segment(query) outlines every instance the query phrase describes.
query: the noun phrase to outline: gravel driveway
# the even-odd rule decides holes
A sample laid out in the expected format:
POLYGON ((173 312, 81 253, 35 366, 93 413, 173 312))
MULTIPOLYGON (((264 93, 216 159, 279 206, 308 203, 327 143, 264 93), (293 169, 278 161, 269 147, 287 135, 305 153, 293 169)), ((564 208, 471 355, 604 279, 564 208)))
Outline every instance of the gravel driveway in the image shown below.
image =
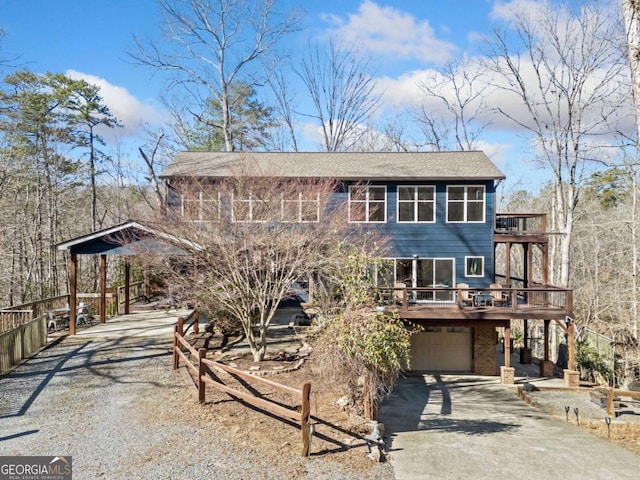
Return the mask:
MULTIPOLYGON (((172 370, 169 338, 92 339, 68 337, 59 344, 42 352, 0 380, 0 455, 46 455, 73 456, 73 479, 253 479, 338 479, 357 478, 344 471, 342 465, 324 457, 306 459, 285 455, 273 448, 251 440, 251 431, 241 438, 217 427, 214 421, 202 421, 202 407, 198 405, 194 389, 187 388, 184 376, 172 370)), ((390 466, 380 467, 373 478, 389 478, 390 466)), ((297 431, 292 433, 297 442, 297 431)))

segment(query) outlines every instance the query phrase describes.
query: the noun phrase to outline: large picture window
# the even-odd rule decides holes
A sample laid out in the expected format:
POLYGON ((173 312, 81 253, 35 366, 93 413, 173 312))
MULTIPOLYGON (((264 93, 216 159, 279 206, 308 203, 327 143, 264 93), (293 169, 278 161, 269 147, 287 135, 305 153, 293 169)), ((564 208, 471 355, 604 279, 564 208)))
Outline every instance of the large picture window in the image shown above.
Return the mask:
POLYGON ((383 260, 377 270, 377 284, 381 287, 396 287, 401 284, 414 290, 410 291, 412 301, 418 302, 437 301, 452 301, 453 295, 451 288, 455 283, 455 263, 453 258, 397 258, 383 260))
POLYGON ((375 223, 384 223, 386 220, 386 186, 351 186, 349 189, 349 222, 375 223))
POLYGON ((431 186, 398 186, 398 222, 435 222, 435 187, 431 186))
POLYGON ((447 186, 447 222, 484 222, 485 218, 485 186, 447 186))

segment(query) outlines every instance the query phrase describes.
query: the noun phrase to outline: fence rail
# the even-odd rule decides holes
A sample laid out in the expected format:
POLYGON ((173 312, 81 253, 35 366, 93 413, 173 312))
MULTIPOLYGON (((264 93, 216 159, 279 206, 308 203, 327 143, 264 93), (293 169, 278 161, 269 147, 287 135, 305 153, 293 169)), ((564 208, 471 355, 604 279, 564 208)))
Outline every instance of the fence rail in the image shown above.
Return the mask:
POLYGON ((47 333, 45 316, 43 315, 28 322, 21 324, 10 330, 0 334, 0 373, 4 373, 12 367, 31 355, 45 345, 47 341, 47 333))
POLYGON ((180 318, 174 330, 173 363, 174 370, 178 368, 181 359, 187 368, 196 376, 199 402, 204 404, 207 385, 270 413, 298 422, 301 428, 302 444, 301 454, 305 457, 309 455, 311 436, 310 407, 310 395, 311 387, 310 383, 305 383, 300 389, 288 386, 263 378, 206 358, 206 349, 195 350, 184 337, 183 325, 185 320, 180 318), (211 373, 211 369, 223 371, 231 375, 274 388, 301 399, 301 406, 299 411, 292 407, 288 407, 257 395, 232 388, 224 384, 211 373), (188 354, 182 351, 184 347, 188 354), (191 359, 196 358, 195 364, 191 359))

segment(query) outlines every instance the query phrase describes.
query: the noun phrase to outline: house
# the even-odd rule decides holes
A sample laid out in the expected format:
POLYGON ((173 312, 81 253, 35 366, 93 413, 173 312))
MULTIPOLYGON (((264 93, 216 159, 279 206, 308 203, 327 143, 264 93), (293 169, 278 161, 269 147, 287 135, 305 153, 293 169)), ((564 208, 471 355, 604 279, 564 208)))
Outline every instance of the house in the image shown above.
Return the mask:
MULTIPOLYGON (((205 203, 219 201, 206 186, 237 175, 278 177, 296 179, 333 179, 339 182, 334 196, 349 203, 349 222, 377 229, 390 239, 389 252, 378 272, 378 285, 392 293, 389 308, 397 308, 401 317, 421 326, 423 331, 412 337, 412 370, 465 371, 488 375, 497 375, 496 344, 497 328, 504 329, 506 356, 501 371, 504 381, 510 381, 509 338, 512 319, 543 321, 545 350, 540 373, 549 374, 548 337, 549 322, 556 321, 569 335, 573 335, 571 291, 548 286, 548 235, 544 214, 496 214, 496 186, 506 176, 480 151, 460 152, 363 153, 181 152, 161 175, 167 186, 168 207, 174 212, 202 222, 205 203), (496 273, 496 254, 502 255, 502 271, 496 273), (511 271, 518 263, 518 278, 511 271), (512 260, 514 252, 522 257, 512 260)), ((252 221, 251 209, 244 200, 232 202, 232 213, 241 221, 252 221)), ((570 347, 570 366, 573 359, 570 347)))

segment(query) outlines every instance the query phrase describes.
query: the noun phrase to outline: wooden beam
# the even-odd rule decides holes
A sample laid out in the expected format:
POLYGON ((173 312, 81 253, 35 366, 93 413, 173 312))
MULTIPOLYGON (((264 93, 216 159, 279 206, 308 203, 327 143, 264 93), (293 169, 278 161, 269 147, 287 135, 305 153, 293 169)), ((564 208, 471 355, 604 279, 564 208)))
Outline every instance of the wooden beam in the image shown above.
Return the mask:
POLYGON ((568 345, 568 369, 574 371, 575 371, 576 367, 575 352, 575 323, 573 319, 569 317, 569 324, 567 330, 568 335, 567 339, 568 345))
POLYGON ((106 323, 106 255, 100 255, 100 288, 99 311, 99 323, 106 323))
POLYGON ((504 363, 506 368, 510 368, 510 358, 511 354, 510 337, 510 322, 505 323, 504 349, 504 356, 505 358, 504 363))
POLYGON ((505 278, 507 287, 511 287, 511 243, 506 241, 505 246, 506 249, 505 254, 505 278))
POLYGON ((547 361, 549 360, 549 330, 550 320, 546 319, 544 321, 544 360, 547 361))
POLYGON ((75 335, 76 326, 75 323, 76 316, 77 294, 77 265, 78 261, 77 254, 72 253, 70 259, 70 279, 69 294, 70 292, 69 305, 70 310, 69 315, 69 331, 70 335, 75 335))
POLYGON ((124 310, 124 314, 126 315, 130 313, 130 305, 129 307, 130 299, 130 260, 128 256, 125 256, 125 276, 124 280, 125 286, 124 284, 125 289, 124 310))

